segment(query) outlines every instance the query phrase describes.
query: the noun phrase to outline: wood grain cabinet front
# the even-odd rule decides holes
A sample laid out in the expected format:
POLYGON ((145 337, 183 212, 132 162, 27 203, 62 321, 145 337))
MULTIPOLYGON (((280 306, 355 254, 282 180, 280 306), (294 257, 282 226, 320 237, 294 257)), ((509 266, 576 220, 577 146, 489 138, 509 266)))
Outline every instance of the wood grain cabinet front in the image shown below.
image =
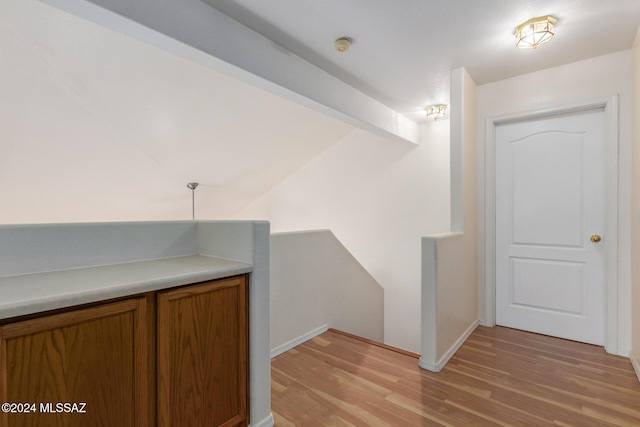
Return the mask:
POLYGON ((118 301, 91 306, 71 308, 61 312, 3 322, 0 326, 0 404, 7 402, 15 406, 1 408, 0 427, 146 427, 151 426, 218 427, 247 426, 249 422, 248 403, 248 280, 246 274, 147 294, 118 301))
POLYGON ((7 324, 0 326, 0 402, 4 404, 0 417, 0 427, 79 426, 105 426, 140 427, 148 425, 148 388, 146 306, 146 298, 133 298, 126 300, 7 324))
POLYGON ((157 303, 158 321, 158 426, 218 427, 247 426, 249 421, 247 408, 248 374, 248 313, 247 284, 245 275, 181 288, 158 293, 157 303))

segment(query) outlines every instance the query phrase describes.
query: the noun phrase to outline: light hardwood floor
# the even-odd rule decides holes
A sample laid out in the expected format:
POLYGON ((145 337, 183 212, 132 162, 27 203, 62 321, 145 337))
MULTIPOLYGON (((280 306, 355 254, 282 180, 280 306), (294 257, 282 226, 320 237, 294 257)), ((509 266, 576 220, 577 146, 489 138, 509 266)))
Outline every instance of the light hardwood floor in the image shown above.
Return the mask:
POLYGON ((272 409, 277 427, 352 426, 527 426, 640 426, 640 384, 628 359, 607 354, 600 347, 499 327, 491 328, 479 327, 439 374, 419 369, 416 355, 402 354, 346 336, 331 330, 277 357, 272 360, 272 409))

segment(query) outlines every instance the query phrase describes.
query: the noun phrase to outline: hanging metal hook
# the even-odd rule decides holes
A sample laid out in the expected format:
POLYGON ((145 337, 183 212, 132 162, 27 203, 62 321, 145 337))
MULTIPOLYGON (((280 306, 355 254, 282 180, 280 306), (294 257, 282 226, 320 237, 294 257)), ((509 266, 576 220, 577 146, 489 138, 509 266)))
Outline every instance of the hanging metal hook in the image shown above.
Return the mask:
POLYGON ((187 184, 187 186, 191 191, 192 189, 192 220, 195 220, 195 189, 198 187, 199 183, 195 182, 191 182, 187 184))

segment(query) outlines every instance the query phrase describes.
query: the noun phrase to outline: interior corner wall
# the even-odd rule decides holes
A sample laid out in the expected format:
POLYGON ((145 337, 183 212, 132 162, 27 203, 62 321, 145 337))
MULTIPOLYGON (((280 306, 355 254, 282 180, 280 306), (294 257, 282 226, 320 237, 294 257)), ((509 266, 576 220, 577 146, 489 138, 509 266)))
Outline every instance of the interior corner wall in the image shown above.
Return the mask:
POLYGON ((632 99, 633 123, 632 136, 633 142, 632 161, 633 181, 632 190, 632 303, 632 342, 631 357, 639 379, 640 379, 640 119, 640 65, 640 29, 639 27, 632 51, 632 99))
POLYGON ((329 229, 378 282, 384 289, 384 338, 386 343, 415 352, 420 352, 421 236, 450 231, 449 150, 449 120, 440 120, 420 126, 422 143, 416 145, 383 138, 356 129, 238 214, 237 219, 249 218, 270 220, 272 232, 329 229))
POLYGON ((462 271, 461 279, 462 283, 451 283, 446 288, 457 288, 456 294, 449 304, 439 307, 439 311, 457 309, 464 312, 463 316, 466 320, 465 329, 478 319, 477 304, 477 219, 476 151, 477 86, 464 68, 453 69, 451 75, 451 106, 452 110, 451 129, 451 231, 463 233, 459 243, 459 254, 456 263, 462 271), (453 306, 454 301, 458 301, 459 307, 453 306))
POLYGON ((270 341, 272 357, 300 343, 309 337, 325 331, 329 326, 368 339, 382 342, 384 338, 384 290, 337 239, 329 229, 299 232, 275 233, 271 235, 270 244, 271 274, 270 303, 270 341))
POLYGON ((487 296, 485 292, 484 252, 485 196, 486 150, 485 132, 487 118, 497 118, 501 116, 553 108, 619 95, 619 182, 618 207, 619 211, 618 250, 618 354, 628 353, 631 345, 631 179, 632 77, 632 52, 627 50, 479 86, 477 94, 478 118, 477 138, 478 144, 478 188, 479 240, 479 302, 478 309, 481 323, 485 322, 485 302, 487 296))

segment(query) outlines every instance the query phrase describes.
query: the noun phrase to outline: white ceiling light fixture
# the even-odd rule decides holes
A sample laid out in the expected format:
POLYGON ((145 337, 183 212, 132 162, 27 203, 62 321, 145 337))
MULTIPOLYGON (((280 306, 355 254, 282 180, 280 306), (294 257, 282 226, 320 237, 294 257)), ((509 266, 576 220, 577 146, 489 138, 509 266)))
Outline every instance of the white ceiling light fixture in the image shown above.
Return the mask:
POLYGON ((437 105, 432 105, 425 107, 427 118, 437 120, 445 116, 446 108, 447 110, 447 105, 441 104, 435 104, 437 105))
POLYGON ((350 49, 351 39, 347 37, 342 37, 337 39, 336 39, 334 43, 335 50, 342 53, 346 52, 350 49))
POLYGON ((530 19, 517 27, 514 34, 517 40, 516 46, 520 48, 536 48, 540 45, 549 42, 554 35, 554 28, 558 18, 548 15, 539 17, 530 19))

